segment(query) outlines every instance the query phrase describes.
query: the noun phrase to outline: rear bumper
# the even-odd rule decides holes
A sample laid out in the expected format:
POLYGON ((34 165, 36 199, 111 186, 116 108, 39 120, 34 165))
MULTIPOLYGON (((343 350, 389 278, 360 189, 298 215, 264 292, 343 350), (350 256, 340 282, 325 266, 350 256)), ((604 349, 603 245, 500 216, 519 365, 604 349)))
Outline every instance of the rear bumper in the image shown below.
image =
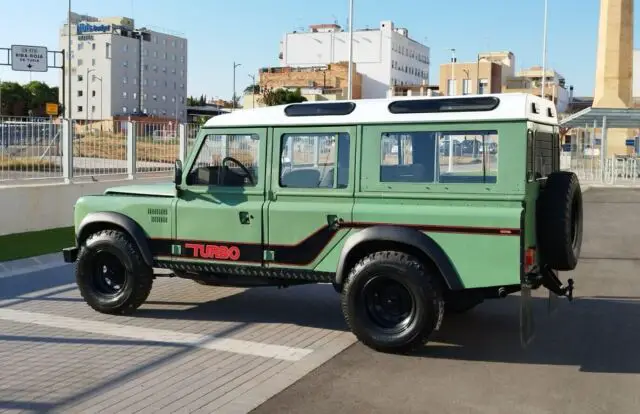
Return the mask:
POLYGON ((72 263, 76 261, 78 254, 78 247, 67 247, 69 248, 65 248, 62 250, 64 261, 67 263, 72 263))

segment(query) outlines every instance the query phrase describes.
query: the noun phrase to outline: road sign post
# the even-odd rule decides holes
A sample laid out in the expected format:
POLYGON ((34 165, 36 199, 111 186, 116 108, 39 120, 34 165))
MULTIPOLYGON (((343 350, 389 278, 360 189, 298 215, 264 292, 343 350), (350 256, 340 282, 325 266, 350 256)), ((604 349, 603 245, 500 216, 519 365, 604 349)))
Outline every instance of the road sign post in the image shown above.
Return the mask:
POLYGON ((13 70, 18 71, 41 72, 47 72, 48 68, 48 51, 47 47, 19 45, 11 45, 11 65, 13 70))

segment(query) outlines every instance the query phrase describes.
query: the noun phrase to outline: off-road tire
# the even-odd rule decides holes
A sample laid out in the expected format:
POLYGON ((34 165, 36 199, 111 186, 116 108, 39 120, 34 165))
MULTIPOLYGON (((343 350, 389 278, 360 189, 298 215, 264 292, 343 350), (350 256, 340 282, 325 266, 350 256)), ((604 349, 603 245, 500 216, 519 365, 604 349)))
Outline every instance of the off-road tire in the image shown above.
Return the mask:
POLYGON ((549 175, 538 199, 536 221, 537 245, 542 262, 551 268, 560 271, 573 271, 577 265, 581 249, 583 230, 583 206, 582 193, 578 178, 574 173, 566 171, 558 171, 549 175))
POLYGON ((350 271, 341 296, 341 308, 347 324, 358 340, 372 349, 383 352, 402 353, 411 351, 424 345, 434 330, 439 329, 444 313, 444 305, 438 275, 412 255, 396 251, 379 251, 365 257, 355 264, 350 271), (400 332, 386 332, 374 323, 367 311, 364 299, 363 289, 367 282, 381 276, 388 277, 402 284, 411 294, 415 311, 414 315, 406 328, 400 332))
POLYGON ((103 230, 90 235, 82 245, 76 263, 76 281, 83 298, 90 307, 99 312, 107 314, 130 314, 143 304, 149 295, 153 284, 153 269, 146 264, 138 248, 126 233, 115 230, 103 230), (96 256, 100 251, 105 251, 114 255, 126 270, 124 274, 124 284, 121 291, 112 295, 101 293, 94 282, 94 268, 96 256))

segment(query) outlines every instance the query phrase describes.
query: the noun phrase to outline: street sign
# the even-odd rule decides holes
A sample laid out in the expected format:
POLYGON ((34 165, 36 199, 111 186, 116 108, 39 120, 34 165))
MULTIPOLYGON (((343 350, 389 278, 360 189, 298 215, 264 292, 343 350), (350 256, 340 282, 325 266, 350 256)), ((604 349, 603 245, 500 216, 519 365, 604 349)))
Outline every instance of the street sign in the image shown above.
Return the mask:
POLYGON ((53 116, 58 115, 58 104, 56 103, 46 103, 45 106, 45 108, 47 115, 53 116))
POLYGON ((16 71, 45 72, 48 70, 48 52, 47 47, 19 45, 12 45, 11 50, 11 57, 12 69, 16 71))

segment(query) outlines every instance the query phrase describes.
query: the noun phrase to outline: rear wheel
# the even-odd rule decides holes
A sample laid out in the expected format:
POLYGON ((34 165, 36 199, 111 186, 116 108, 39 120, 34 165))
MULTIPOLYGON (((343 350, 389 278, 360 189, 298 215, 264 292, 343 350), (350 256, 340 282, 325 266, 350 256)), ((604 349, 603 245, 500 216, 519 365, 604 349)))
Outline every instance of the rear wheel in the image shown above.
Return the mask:
POLYGON ((342 310, 346 321, 352 331, 361 342, 373 349, 385 352, 406 352, 423 345, 434 330, 438 329, 444 313, 444 306, 440 289, 433 273, 429 272, 421 262, 411 255, 394 251, 380 251, 365 257, 352 268, 342 293, 342 310))
POLYGON ((96 311, 109 314, 129 314, 136 310, 147 298, 151 290, 153 279, 153 271, 144 261, 137 247, 124 232, 113 230, 105 230, 90 235, 80 250, 76 265, 76 280, 81 294, 85 301, 96 311))
POLYGON ((556 270, 563 271, 569 271, 575 269, 580 255, 583 230, 583 208, 582 193, 578 178, 574 173, 566 171, 558 171, 549 175, 543 188, 538 200, 536 221, 537 225, 538 247, 543 263, 556 270))

